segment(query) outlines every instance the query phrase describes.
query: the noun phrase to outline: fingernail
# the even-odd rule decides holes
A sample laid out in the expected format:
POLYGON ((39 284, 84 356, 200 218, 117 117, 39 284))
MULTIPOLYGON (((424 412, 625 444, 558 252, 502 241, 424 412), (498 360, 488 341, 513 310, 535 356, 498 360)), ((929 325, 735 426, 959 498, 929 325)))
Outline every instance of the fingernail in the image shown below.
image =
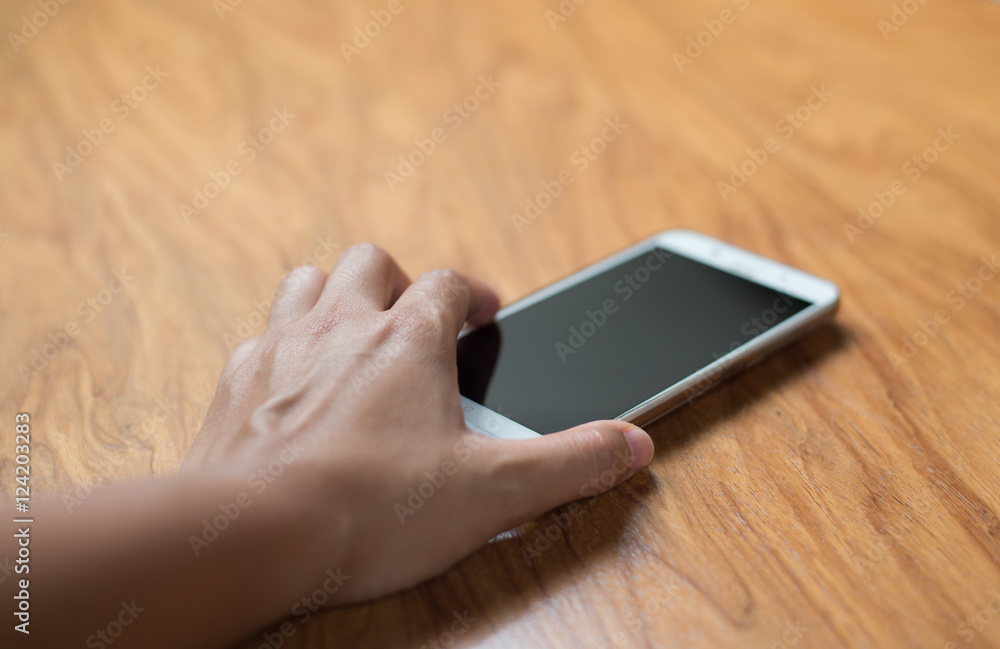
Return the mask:
POLYGON ((634 473, 639 469, 647 465, 651 460, 653 456, 654 448, 652 440, 646 432, 640 428, 633 427, 624 432, 624 436, 630 447, 632 458, 629 470, 630 475, 634 473))

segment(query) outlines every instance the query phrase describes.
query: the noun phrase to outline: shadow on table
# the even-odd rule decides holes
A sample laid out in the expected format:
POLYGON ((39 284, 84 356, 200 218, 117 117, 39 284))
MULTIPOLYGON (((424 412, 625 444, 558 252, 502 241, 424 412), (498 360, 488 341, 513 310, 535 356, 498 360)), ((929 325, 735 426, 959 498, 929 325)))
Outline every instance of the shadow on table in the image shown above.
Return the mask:
MULTIPOLYGON (((554 591, 571 585, 577 575, 609 554, 624 554, 629 542, 624 533, 635 523, 636 511, 658 489, 655 475, 643 470, 623 485, 607 493, 565 505, 500 536, 440 576, 397 595, 368 603, 335 609, 316 616, 293 637, 288 637, 284 647, 382 647, 386 648, 466 646, 483 641, 499 629, 517 620, 554 591)), ((728 382, 728 389, 713 390, 646 427, 655 441, 657 457, 675 453, 721 421, 732 418, 768 393, 779 389, 824 358, 849 344, 850 333, 835 323, 814 332, 728 382)), ((256 640, 238 646, 277 649, 256 635, 256 640)))

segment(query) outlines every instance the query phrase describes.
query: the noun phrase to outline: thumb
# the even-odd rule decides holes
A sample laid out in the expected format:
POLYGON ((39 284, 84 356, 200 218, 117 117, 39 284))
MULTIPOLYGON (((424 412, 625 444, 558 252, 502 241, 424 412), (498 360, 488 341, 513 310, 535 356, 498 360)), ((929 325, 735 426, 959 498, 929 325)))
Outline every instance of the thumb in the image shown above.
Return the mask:
POLYGON ((645 431, 627 422, 606 420, 588 423, 563 431, 525 440, 504 440, 496 443, 490 456, 492 484, 487 485, 489 499, 494 500, 495 511, 506 513, 509 518, 504 524, 509 529, 567 502, 599 494, 626 480, 651 461, 654 451, 653 442, 645 431))

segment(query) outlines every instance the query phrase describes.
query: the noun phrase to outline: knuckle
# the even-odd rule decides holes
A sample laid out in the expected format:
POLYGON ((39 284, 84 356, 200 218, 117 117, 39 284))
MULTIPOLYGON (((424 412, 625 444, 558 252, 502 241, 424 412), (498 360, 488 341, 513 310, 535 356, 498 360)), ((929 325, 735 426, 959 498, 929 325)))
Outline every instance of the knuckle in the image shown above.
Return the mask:
POLYGON ((352 244, 343 254, 344 259, 351 258, 357 258, 363 261, 376 262, 374 263, 387 262, 389 258, 388 253, 378 245, 368 242, 352 244))
POLYGON ((322 272, 317 267, 309 265, 305 265, 296 267, 283 277, 279 293, 287 295, 291 291, 296 289, 305 282, 316 276, 317 273, 322 272))
POLYGON ((422 274, 416 284, 424 287, 423 292, 432 300, 440 304, 442 308, 446 308, 469 299, 469 287, 467 282, 461 274, 451 269, 444 268, 428 271, 422 274))
POLYGON ((344 289, 342 297, 349 298, 353 295, 350 287, 354 287, 362 283, 373 273, 380 275, 386 272, 392 266, 393 262, 389 254, 377 245, 369 243, 353 244, 342 253, 337 262, 332 273, 339 278, 339 283, 344 289))
POLYGON ((448 295, 462 293, 465 286, 465 282, 462 276, 457 272, 449 268, 442 268, 428 271, 421 275, 421 280, 437 293, 448 295))
POLYGON ((423 272, 422 277, 426 280, 431 283, 437 284, 449 282, 454 282, 458 275, 458 273, 452 269, 448 268, 438 268, 423 272))
POLYGON ((447 330, 449 319, 446 313, 431 300, 425 299, 415 300, 406 310, 392 311, 395 329, 404 333, 407 337, 417 339, 422 342, 430 342, 439 340, 447 330))
POLYGON ((299 322, 297 333, 312 344, 317 344, 333 330, 350 318, 348 310, 339 307, 340 298, 334 297, 333 302, 333 308, 324 310, 320 313, 311 314, 299 322))

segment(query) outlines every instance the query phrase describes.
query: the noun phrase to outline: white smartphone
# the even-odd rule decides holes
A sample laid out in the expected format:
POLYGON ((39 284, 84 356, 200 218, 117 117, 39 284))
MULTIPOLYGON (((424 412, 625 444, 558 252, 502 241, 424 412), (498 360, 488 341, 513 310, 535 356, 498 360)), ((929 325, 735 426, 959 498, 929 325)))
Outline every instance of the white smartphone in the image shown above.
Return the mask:
POLYGON ((700 395, 725 378, 754 363, 833 316, 839 306, 839 291, 832 283, 693 231, 673 230, 657 234, 501 309, 492 324, 463 330, 458 339, 459 384, 467 425, 478 432, 501 438, 527 438, 554 432, 596 419, 620 419, 644 425, 700 395))

